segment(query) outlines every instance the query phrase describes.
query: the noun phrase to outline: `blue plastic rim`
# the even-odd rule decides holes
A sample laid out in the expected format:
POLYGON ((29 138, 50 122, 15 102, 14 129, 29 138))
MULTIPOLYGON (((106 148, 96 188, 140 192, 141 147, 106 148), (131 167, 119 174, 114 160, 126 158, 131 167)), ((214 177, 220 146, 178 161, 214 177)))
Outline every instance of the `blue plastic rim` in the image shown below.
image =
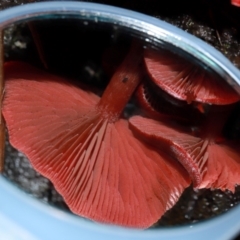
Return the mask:
MULTIPOLYGON (((231 239, 240 232, 240 206, 234 208, 226 213, 212 219, 196 224, 178 227, 165 228, 148 230, 135 230, 99 224, 80 218, 42 203, 26 194, 7 181, 4 177, 0 176, 0 238, 6 240, 48 240, 56 239, 61 240, 90 239, 107 240, 113 239, 117 240, 124 239, 134 240, 145 239, 192 240, 209 239, 226 240, 231 239)), ((165 42, 170 44, 193 56, 207 65, 235 88, 238 93, 240 93, 240 74, 239 70, 217 50, 193 36, 171 25, 159 20, 146 15, 124 9, 99 4, 79 2, 60 1, 62 2, 47 2, 28 4, 10 9, 0 12, 0 28, 3 29, 13 23, 28 20, 43 18, 59 17, 63 18, 70 17, 113 23, 146 34, 157 42, 165 42)))

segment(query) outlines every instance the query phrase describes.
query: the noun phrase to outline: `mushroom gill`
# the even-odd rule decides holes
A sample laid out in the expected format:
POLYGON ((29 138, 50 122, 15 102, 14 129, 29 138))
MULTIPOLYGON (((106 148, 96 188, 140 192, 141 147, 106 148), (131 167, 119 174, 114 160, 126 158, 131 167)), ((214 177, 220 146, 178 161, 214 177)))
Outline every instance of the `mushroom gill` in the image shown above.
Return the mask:
POLYGON ((127 120, 121 117, 123 109, 141 80, 141 47, 135 46, 130 51, 122 63, 117 69, 101 98, 92 93, 90 88, 81 89, 61 78, 39 70, 24 63, 16 62, 5 64, 6 89, 3 104, 3 114, 8 128, 11 145, 26 154, 35 169, 51 180, 72 211, 77 214, 97 221, 131 227, 145 228, 150 226, 154 223, 170 208, 174 205, 184 190, 190 183, 188 175, 179 163, 164 153, 139 140, 134 136, 129 128, 127 120))
MULTIPOLYGON (((172 53, 163 52, 159 53, 153 50, 147 49, 145 52, 145 63, 152 82, 160 88, 177 99, 175 101, 184 101, 189 104, 193 102, 189 108, 179 113, 176 108, 170 108, 168 111, 171 118, 175 120, 175 125, 170 124, 170 121, 166 122, 162 116, 162 108, 154 108, 153 101, 146 98, 144 91, 140 92, 138 99, 140 103, 147 111, 147 116, 158 116, 155 120, 144 118, 140 116, 136 116, 130 119, 130 124, 135 134, 156 147, 161 148, 171 155, 181 163, 188 172, 193 182, 194 188, 218 188, 222 190, 228 189, 234 191, 236 184, 240 184, 240 169, 239 142, 226 139, 222 134, 223 128, 225 124, 234 103, 239 101, 239 95, 226 83, 214 78, 207 72, 176 56, 172 53), (201 104, 199 110, 206 107, 207 111, 203 109, 199 112, 200 116, 195 114, 195 119, 191 119, 191 108, 195 107, 197 103, 201 104), (178 118, 185 116, 189 121, 188 127, 183 127, 178 118), (192 132, 192 126, 197 127, 197 131, 192 132)), ((154 102, 157 102, 162 97, 154 97, 154 102)), ((154 90, 149 89, 148 96, 154 90)), ((157 103, 161 105, 163 101, 157 103)))
POLYGON ((130 119, 130 125, 134 132, 145 141, 154 146, 162 149, 180 162, 189 174, 193 182, 193 186, 196 188, 208 188, 235 191, 235 186, 240 183, 240 162, 239 141, 234 141, 226 139, 221 134, 225 120, 225 116, 227 116, 227 111, 218 111, 212 111, 211 115, 206 120, 199 128, 197 134, 191 133, 191 126, 187 129, 180 126, 172 125, 168 123, 160 121, 144 118, 140 116, 135 116, 130 119))
POLYGON ((240 99, 239 95, 226 83, 212 76, 206 71, 194 65, 174 54, 169 52, 158 52, 154 50, 150 49, 146 49, 144 53, 144 58, 146 67, 149 75, 152 81, 163 90, 179 100, 183 100, 189 103, 196 102, 220 105, 224 105, 234 103, 240 99))

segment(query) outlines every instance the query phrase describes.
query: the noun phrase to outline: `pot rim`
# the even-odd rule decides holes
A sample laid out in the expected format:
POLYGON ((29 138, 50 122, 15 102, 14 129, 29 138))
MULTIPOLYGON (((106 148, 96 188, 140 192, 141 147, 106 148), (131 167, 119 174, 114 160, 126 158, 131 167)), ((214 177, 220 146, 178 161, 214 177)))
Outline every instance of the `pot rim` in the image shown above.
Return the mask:
MULTIPOLYGON (((0 176, 0 234, 7 237, 3 239, 15 239, 19 240, 24 239, 32 240, 39 239, 56 239, 63 240, 67 238, 71 240, 82 238, 85 239, 132 239, 164 239, 184 239, 216 239, 223 240, 233 238, 240 230, 240 224, 239 220, 240 210, 240 206, 235 207, 226 213, 208 220, 199 223, 184 226, 153 229, 142 231, 111 226, 95 223, 75 216, 42 203, 23 192, 9 182, 4 177, 0 176)), ((116 7, 101 4, 81 2, 60 1, 58 2, 49 2, 33 3, 15 7, 0 12, 0 29, 4 29, 11 24, 23 21, 44 18, 62 18, 71 17, 110 23, 125 27, 146 34, 157 43, 164 43, 168 44, 174 48, 178 48, 206 64, 213 70, 234 87, 236 91, 240 94, 240 72, 230 61, 214 48, 197 38, 180 29, 158 19, 136 12, 116 7)))

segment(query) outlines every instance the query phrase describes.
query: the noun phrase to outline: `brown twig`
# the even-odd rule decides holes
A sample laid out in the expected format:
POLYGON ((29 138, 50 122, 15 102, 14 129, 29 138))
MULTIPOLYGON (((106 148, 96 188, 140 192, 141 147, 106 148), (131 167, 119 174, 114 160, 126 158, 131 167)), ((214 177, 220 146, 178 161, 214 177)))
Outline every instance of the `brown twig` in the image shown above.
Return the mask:
MULTIPOLYGON (((2 30, 0 30, 0 96, 0 109, 2 109, 2 104, 4 92, 4 73, 3 69, 4 59, 4 46, 3 39, 4 31, 2 30)), ((5 123, 2 114, 0 114, 0 172, 2 172, 4 167, 4 161, 5 143, 5 123)))

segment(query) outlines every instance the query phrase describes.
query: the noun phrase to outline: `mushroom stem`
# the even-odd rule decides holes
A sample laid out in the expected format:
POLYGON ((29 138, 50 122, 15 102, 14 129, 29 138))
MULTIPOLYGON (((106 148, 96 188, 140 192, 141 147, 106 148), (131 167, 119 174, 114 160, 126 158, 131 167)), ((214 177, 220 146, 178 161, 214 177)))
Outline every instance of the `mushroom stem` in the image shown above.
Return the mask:
MULTIPOLYGON (((3 34, 4 34, 3 30, 0 30, 0 107, 2 110, 2 104, 4 92, 4 75, 3 68, 4 60, 4 56, 3 51, 4 53, 3 42, 3 34)), ((5 142, 5 125, 2 114, 0 116, 0 174, 3 170, 4 166, 4 160, 5 142)))
POLYGON ((97 106, 101 113, 103 117, 108 119, 109 122, 114 122, 119 119, 119 117, 124 108, 131 97, 136 88, 139 84, 141 80, 141 71, 140 66, 142 57, 141 46, 137 44, 135 44, 131 47, 130 51, 111 79, 111 80, 103 94, 101 99, 97 106))

